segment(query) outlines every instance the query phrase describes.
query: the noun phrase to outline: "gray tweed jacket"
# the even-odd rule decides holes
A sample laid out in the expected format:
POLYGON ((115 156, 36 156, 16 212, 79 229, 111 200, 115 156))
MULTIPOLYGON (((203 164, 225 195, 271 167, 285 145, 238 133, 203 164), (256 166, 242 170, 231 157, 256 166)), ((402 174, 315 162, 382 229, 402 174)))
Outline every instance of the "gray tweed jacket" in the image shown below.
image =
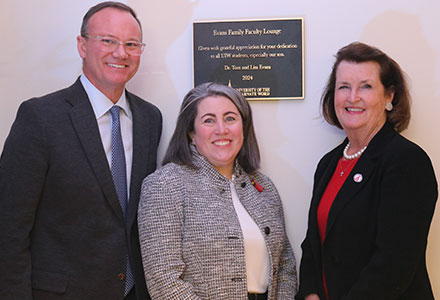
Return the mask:
MULTIPOLYGON (((138 215, 140 243, 147 286, 152 299, 247 299, 247 285, 242 231, 232 201, 229 180, 221 175, 204 157, 196 154, 193 159, 198 170, 171 163, 166 165, 146 178, 143 183, 138 215)), ((261 230, 266 242, 270 258, 270 273, 268 293, 268 299, 294 299, 297 287, 296 261, 286 234, 282 205, 278 192, 269 178, 258 172, 251 176, 239 168, 234 182, 240 200, 261 230), (253 180, 265 189, 261 192, 252 184, 253 180)))

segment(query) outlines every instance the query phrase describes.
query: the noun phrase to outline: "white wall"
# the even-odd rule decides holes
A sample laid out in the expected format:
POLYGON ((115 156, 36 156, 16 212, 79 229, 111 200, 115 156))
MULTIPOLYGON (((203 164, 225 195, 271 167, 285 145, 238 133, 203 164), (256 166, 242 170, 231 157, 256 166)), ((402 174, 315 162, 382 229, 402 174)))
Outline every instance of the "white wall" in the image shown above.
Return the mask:
MULTIPOLYGON (((440 109, 440 38, 438 34, 440 3, 434 0, 411 1, 407 0, 364 1, 336 0, 331 1, 261 0, 225 0, 221 1, 203 0, 165 0, 157 1, 134 0, 126 2, 137 10, 144 27, 144 38, 147 44, 139 71, 129 84, 129 89, 160 107, 164 116, 164 132, 160 149, 161 157, 172 132, 181 100, 192 85, 192 22, 196 20, 247 19, 304 17, 305 26, 305 99, 296 101, 252 102, 258 138, 262 153, 263 171, 273 179, 278 188, 283 200, 290 239, 299 261, 301 253, 299 246, 305 235, 307 215, 313 181, 313 172, 320 157, 340 142, 344 136, 342 132, 324 123, 319 114, 319 99, 333 63, 333 56, 339 48, 355 40, 359 40, 379 47, 396 60, 411 78, 413 100, 412 121, 404 135, 422 146, 430 155, 438 176, 440 175, 440 146, 437 120, 440 109)), ((0 35, 2 39, 0 54, 0 92, 2 96, 0 116, 0 147, 2 147, 20 102, 30 97, 41 95, 71 84, 81 72, 81 62, 76 50, 75 38, 79 31, 82 17, 88 8, 99 1, 83 0, 72 1, 46 0, 25 1, 1 0, 0 5, 0 35)), ((427 255, 430 275, 436 297, 440 297, 440 256, 435 254, 440 252, 440 209, 437 209, 432 225, 427 255)))

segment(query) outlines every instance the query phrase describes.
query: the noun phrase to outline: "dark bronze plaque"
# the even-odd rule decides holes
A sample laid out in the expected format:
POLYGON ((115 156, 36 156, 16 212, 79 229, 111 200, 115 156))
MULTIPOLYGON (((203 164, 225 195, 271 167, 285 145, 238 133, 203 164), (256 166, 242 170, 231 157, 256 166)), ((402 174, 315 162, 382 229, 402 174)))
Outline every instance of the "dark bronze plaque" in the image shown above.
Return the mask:
POLYGON ((251 21, 233 21, 195 22, 193 26, 194 82, 195 86, 208 81, 220 82, 231 86, 239 90, 249 100, 267 100, 304 99, 304 71, 303 18, 290 19, 261 20, 251 21))

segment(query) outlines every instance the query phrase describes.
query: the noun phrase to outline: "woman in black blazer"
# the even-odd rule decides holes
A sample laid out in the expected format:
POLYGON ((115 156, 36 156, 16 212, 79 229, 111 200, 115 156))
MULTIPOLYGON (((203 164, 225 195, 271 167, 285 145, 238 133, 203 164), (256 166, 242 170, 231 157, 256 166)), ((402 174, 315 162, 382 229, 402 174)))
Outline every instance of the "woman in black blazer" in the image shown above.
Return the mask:
POLYGON ((336 56, 336 61, 321 100, 323 115, 327 122, 344 130, 347 136, 343 143, 322 158, 316 170, 306 238, 302 244, 303 253, 300 269, 300 286, 296 299, 345 299, 408 299, 415 300, 434 299, 426 267, 425 256, 428 233, 438 194, 436 179, 430 159, 420 147, 398 134, 407 127, 410 119, 410 98, 402 71, 397 63, 377 48, 356 42, 340 49, 336 56))

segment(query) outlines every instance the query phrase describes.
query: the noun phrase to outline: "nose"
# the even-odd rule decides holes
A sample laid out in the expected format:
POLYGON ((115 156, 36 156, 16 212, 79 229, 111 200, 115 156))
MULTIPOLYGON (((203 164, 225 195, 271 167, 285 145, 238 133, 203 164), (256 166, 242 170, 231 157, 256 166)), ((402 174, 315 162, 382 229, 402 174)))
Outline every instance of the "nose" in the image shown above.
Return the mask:
POLYGON ((353 102, 359 100, 360 96, 359 98, 359 93, 358 89, 354 88, 352 89, 351 90, 351 91, 349 95, 349 99, 348 100, 353 102))
POLYGON ((113 53, 113 56, 117 58, 127 59, 126 58, 128 57, 128 53, 127 53, 123 44, 121 42, 113 53))
POLYGON ((228 128, 226 123, 222 120, 221 120, 216 123, 216 133, 222 135, 227 133, 228 132, 228 128))

